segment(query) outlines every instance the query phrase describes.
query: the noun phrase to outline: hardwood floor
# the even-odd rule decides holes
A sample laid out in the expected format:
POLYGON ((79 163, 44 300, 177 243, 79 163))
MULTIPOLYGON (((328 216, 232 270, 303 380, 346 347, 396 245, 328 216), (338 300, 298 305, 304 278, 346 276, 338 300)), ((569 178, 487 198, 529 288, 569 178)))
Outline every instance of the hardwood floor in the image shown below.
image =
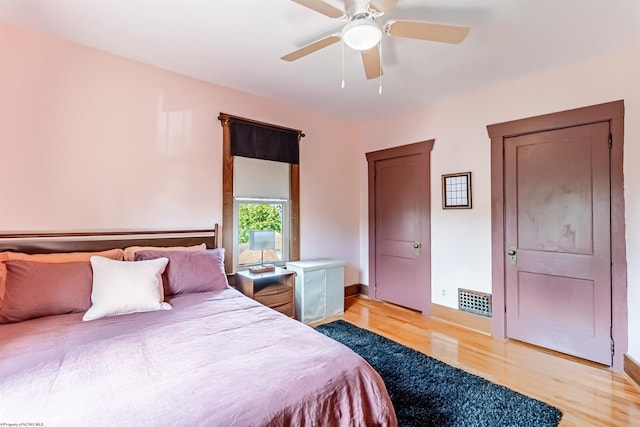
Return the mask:
POLYGON ((542 349, 512 340, 502 341, 464 327, 434 318, 426 318, 417 312, 387 303, 370 300, 364 296, 345 299, 344 320, 377 333, 456 367, 557 407, 564 413, 560 426, 640 426, 640 387, 625 374, 615 372, 601 365, 542 349))

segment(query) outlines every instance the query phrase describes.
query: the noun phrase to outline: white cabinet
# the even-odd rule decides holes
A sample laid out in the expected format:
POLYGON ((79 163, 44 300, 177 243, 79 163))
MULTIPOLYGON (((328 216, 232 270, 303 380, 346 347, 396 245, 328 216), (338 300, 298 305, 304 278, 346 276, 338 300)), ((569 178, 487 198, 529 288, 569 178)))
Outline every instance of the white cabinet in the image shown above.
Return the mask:
POLYGON ((303 261, 287 262, 286 268, 296 272, 295 300, 296 318, 303 323, 309 323, 321 320, 330 316, 340 315, 344 313, 344 262, 333 259, 317 259, 303 261))

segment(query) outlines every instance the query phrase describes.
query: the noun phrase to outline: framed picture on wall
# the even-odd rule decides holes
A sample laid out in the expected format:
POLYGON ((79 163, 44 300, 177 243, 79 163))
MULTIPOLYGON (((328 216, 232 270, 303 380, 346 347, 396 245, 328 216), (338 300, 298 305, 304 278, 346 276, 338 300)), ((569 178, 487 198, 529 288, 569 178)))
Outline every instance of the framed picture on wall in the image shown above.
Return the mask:
POLYGON ((470 209, 472 206, 471 172, 461 172, 463 173, 442 174, 442 203, 443 209, 470 209))

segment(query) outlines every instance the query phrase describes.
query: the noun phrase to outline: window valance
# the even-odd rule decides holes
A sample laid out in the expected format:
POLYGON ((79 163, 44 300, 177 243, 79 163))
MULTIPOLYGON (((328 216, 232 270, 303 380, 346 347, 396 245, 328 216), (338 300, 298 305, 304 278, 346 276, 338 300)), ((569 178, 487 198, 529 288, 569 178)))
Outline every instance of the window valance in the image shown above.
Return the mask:
POLYGON ((304 135, 301 131, 246 119, 221 113, 219 118, 224 126, 228 125, 230 129, 231 155, 237 156, 297 164, 299 163, 299 141, 304 135))

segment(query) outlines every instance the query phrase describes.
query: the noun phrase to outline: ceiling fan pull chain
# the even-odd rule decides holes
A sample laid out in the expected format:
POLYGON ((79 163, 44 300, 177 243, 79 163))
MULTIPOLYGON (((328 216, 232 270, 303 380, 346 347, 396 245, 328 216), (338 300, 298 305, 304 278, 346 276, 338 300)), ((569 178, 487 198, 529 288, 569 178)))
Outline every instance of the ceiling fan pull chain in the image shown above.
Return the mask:
POLYGON ((341 88, 345 89, 345 46, 344 39, 342 39, 342 77, 341 88))
POLYGON ((379 45, 379 88, 378 92, 380 96, 382 93, 382 47, 382 43, 380 40, 379 45))

